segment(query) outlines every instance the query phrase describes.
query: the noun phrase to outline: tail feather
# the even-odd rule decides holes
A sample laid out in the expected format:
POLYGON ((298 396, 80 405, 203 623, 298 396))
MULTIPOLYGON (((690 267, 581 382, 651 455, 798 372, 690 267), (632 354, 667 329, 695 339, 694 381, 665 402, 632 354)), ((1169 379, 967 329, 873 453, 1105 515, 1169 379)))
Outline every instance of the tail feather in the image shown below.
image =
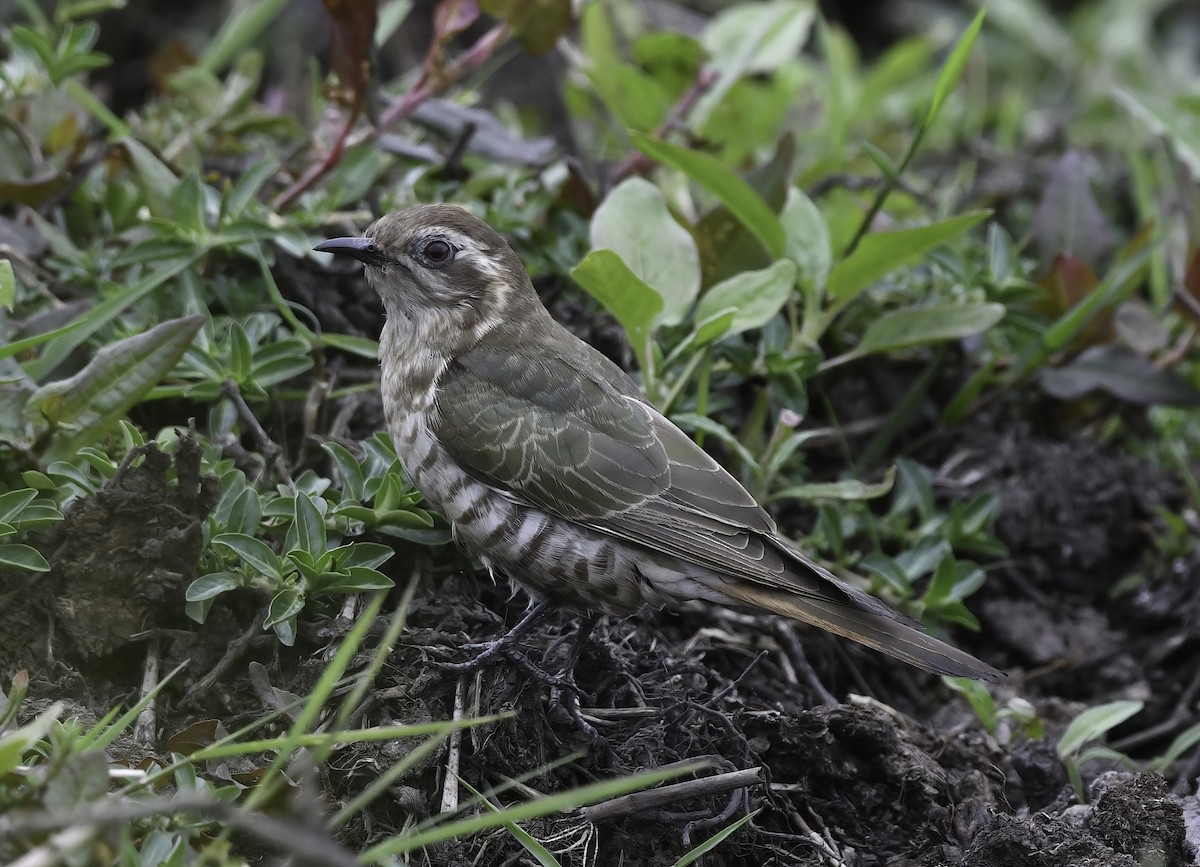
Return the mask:
POLYGON ((842 600, 806 594, 802 596, 779 589, 740 581, 734 581, 722 586, 722 590, 741 602, 795 619, 853 640, 933 673, 996 681, 1003 677, 1002 672, 966 653, 925 633, 921 629, 876 611, 860 607, 842 600))

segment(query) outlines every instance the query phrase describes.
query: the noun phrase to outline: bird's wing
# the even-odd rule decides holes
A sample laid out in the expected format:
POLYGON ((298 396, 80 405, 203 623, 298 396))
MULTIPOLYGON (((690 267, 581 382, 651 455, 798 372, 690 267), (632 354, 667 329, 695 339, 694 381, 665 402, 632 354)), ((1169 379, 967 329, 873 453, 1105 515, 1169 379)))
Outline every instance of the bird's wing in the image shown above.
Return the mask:
POLYGON ((440 443, 473 476, 551 514, 588 525, 656 503, 684 521, 711 522, 773 534, 774 523, 746 490, 682 432, 645 403, 626 394, 605 377, 590 375, 585 366, 590 357, 568 358, 531 346, 526 352, 477 348, 454 361, 442 376, 431 426, 440 443))
POLYGON ((778 536, 773 522, 747 491, 677 427, 608 376, 589 374, 589 356, 560 356, 549 347, 532 347, 523 351, 475 349, 453 362, 443 375, 431 424, 436 437, 463 469, 481 481, 543 511, 712 570, 729 599, 780 613, 862 642, 932 671, 996 679, 995 669, 924 633, 918 623, 840 580, 778 536))

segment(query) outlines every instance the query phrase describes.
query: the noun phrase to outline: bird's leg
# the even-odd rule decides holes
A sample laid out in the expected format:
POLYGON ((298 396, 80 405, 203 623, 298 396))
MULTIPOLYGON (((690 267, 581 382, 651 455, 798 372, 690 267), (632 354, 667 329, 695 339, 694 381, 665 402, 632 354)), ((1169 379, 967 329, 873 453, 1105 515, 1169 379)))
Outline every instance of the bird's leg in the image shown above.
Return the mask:
POLYGON ((579 704, 579 690, 574 678, 574 671, 585 645, 598 621, 598 616, 592 615, 580 622, 571 641, 571 645, 562 676, 566 688, 554 687, 550 699, 561 703, 578 728, 583 733, 594 743, 599 740, 599 735, 595 728, 584 719, 579 704))
POLYGON ((509 650, 550 608, 550 600, 542 599, 537 602, 513 628, 499 638, 482 644, 484 650, 472 659, 463 663, 434 663, 441 669, 453 672, 466 672, 476 670, 491 660, 509 650))

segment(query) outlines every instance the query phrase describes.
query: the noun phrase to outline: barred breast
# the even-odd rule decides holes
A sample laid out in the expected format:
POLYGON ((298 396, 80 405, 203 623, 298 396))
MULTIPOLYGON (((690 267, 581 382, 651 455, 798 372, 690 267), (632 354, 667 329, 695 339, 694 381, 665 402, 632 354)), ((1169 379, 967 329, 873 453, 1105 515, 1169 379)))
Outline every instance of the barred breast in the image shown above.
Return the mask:
POLYGON ((503 492, 481 483, 463 470, 430 433, 426 420, 437 396, 436 380, 444 366, 430 360, 426 365, 393 365, 385 373, 381 387, 389 431, 402 466, 431 509, 443 515, 451 525, 456 541, 493 571, 500 572, 538 598, 546 598, 559 606, 582 612, 627 615, 648 606, 660 607, 676 594, 664 594, 657 585, 687 580, 673 559, 640 552, 605 535, 571 523, 514 501, 503 492))

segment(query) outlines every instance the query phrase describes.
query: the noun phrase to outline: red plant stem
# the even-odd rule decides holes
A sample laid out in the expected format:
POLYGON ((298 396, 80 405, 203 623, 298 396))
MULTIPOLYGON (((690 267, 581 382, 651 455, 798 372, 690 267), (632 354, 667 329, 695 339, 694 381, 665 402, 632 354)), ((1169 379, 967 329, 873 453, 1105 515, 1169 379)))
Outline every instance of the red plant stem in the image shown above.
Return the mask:
MULTIPOLYGON (((699 72, 695 81, 672 108, 655 133, 655 139, 662 139, 689 114, 701 97, 712 88, 717 79, 717 73, 715 69, 704 67, 699 72)), ((634 174, 642 174, 654 167, 654 161, 640 152, 635 151, 626 157, 614 167, 610 173, 610 183, 614 185, 634 174)))

